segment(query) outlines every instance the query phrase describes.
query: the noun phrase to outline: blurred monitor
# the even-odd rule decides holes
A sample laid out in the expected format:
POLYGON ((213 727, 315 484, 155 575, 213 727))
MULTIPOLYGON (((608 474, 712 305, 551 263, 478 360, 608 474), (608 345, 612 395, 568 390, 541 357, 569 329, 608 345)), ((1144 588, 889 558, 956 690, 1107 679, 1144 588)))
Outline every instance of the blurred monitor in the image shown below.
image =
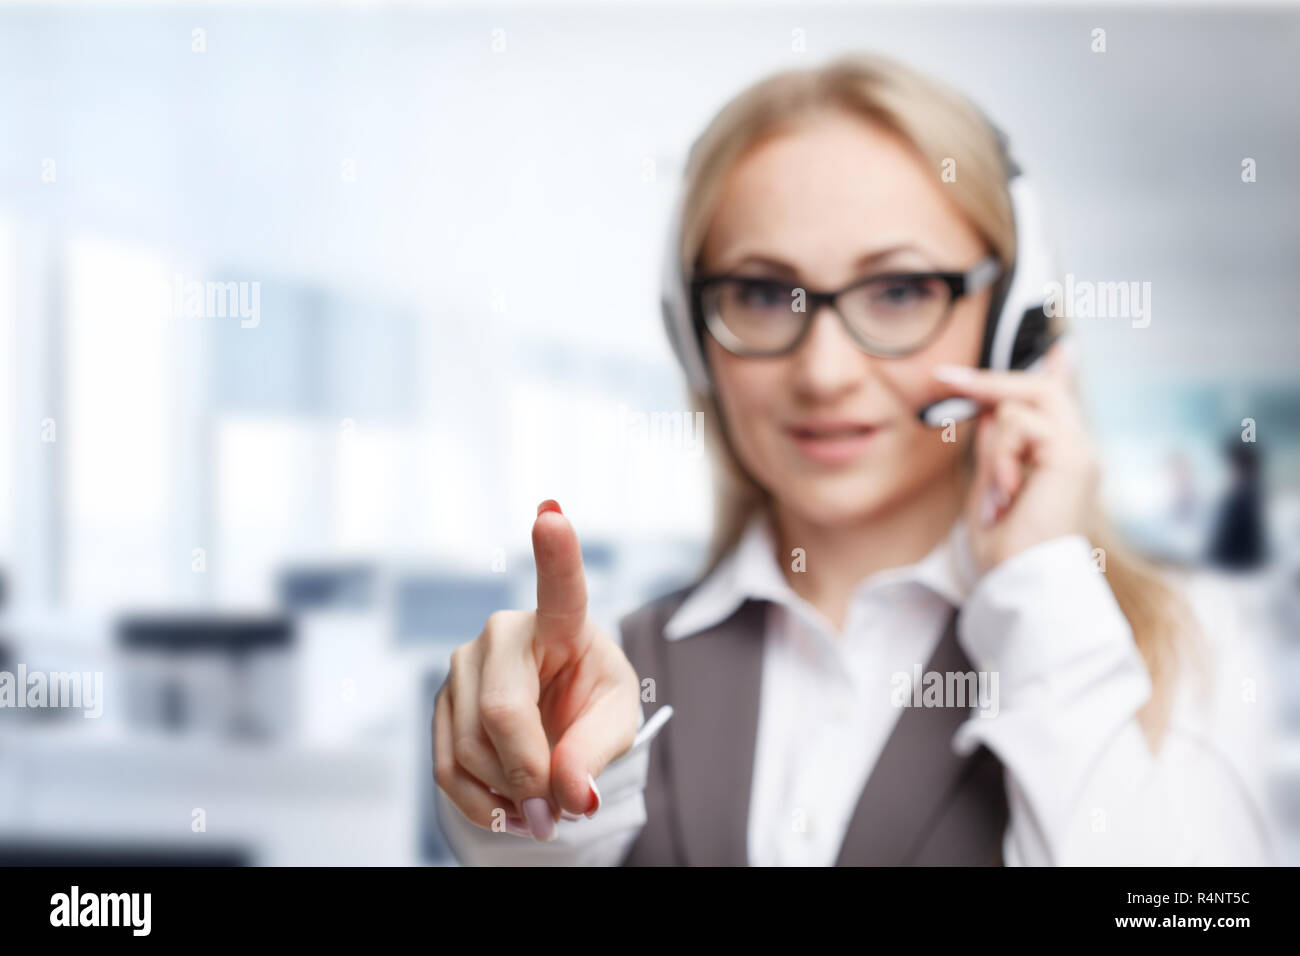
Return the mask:
POLYGON ((280 606, 290 612, 337 610, 357 611, 373 607, 376 603, 378 569, 369 563, 328 567, 289 567, 280 572, 277 589, 280 606))
POLYGON ((449 573, 420 573, 399 576, 395 584, 395 632, 398 641, 403 643, 446 642, 463 643, 481 633, 485 620, 495 611, 514 606, 514 579, 504 574, 487 576, 472 576, 449 573))
POLYGON ((612 569, 616 563, 618 551, 615 545, 609 542, 590 542, 581 544, 582 557, 584 568, 589 571, 607 571, 612 569))

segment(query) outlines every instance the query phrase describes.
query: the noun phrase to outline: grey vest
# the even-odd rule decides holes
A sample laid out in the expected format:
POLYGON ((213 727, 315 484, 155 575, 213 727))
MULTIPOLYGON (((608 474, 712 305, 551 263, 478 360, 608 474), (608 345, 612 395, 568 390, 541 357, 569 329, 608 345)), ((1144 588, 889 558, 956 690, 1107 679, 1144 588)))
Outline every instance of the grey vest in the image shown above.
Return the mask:
MULTIPOLYGON (((660 705, 671 704, 675 713, 653 742, 645 797, 647 822, 623 865, 746 866, 747 833, 760 692, 766 601, 747 600, 730 618, 708 631, 677 641, 665 640, 662 628, 690 591, 679 591, 646 605, 621 621, 624 650, 640 678, 654 678, 657 700, 643 704, 647 719, 660 705)), ((905 707, 863 789, 842 845, 836 865, 1002 865, 1001 845, 1008 818, 1002 768, 993 754, 982 746, 965 758, 953 753, 950 741, 970 712, 954 707, 905 707)), ((944 672, 973 669, 958 643, 955 612, 925 670, 944 672)))

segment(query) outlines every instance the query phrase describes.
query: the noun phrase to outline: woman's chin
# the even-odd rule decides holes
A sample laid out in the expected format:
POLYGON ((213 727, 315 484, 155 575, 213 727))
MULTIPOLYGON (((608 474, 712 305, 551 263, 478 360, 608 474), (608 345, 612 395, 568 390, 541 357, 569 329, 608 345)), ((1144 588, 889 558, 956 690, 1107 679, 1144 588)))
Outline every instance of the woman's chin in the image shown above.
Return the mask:
POLYGON ((860 475, 855 482, 846 476, 838 480, 822 479, 812 482, 805 481, 793 483, 787 488, 778 490, 776 497, 783 507, 801 521, 821 527, 844 527, 867 521, 878 515, 896 496, 874 482, 863 482, 860 475))

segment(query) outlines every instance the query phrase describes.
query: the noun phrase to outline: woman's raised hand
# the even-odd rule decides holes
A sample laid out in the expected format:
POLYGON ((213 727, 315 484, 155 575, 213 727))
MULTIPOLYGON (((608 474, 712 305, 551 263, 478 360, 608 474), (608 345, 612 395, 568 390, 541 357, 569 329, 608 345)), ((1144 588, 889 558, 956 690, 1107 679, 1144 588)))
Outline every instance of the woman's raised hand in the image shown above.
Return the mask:
POLYGON ((609 762, 629 750, 638 728, 639 688, 636 674, 619 646, 588 619, 586 585, 579 541, 573 528, 554 500, 541 504, 531 534, 537 574, 537 611, 498 611, 490 616, 480 636, 452 652, 451 670, 437 698, 434 721, 434 753, 436 782, 469 820, 482 827, 550 840, 560 815, 594 814, 601 800, 594 781, 609 762))
POLYGON ((977 399, 985 408, 979 419, 975 440, 976 470, 967 509, 973 555, 983 572, 1031 546, 1066 534, 1088 534, 1099 480, 1099 464, 1075 390, 1067 347, 1060 341, 1046 353, 1042 374, 982 370, 940 365, 934 373, 957 393, 977 399))

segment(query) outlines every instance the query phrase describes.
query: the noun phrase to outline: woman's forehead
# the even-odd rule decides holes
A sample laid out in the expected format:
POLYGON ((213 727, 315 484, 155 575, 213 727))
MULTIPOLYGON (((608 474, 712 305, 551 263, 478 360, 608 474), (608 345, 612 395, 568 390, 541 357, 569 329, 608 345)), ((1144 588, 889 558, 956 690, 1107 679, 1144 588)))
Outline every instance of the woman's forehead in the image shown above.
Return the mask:
POLYGON ((701 251, 701 260, 711 270, 729 270, 749 259, 763 259, 799 270, 815 268, 838 272, 864 268, 886 257, 910 260, 915 266, 938 265, 976 253, 981 246, 977 235, 945 191, 937 170, 929 170, 916 152, 898 134, 874 123, 849 117, 830 117, 763 140, 744 153, 726 174, 701 251))

